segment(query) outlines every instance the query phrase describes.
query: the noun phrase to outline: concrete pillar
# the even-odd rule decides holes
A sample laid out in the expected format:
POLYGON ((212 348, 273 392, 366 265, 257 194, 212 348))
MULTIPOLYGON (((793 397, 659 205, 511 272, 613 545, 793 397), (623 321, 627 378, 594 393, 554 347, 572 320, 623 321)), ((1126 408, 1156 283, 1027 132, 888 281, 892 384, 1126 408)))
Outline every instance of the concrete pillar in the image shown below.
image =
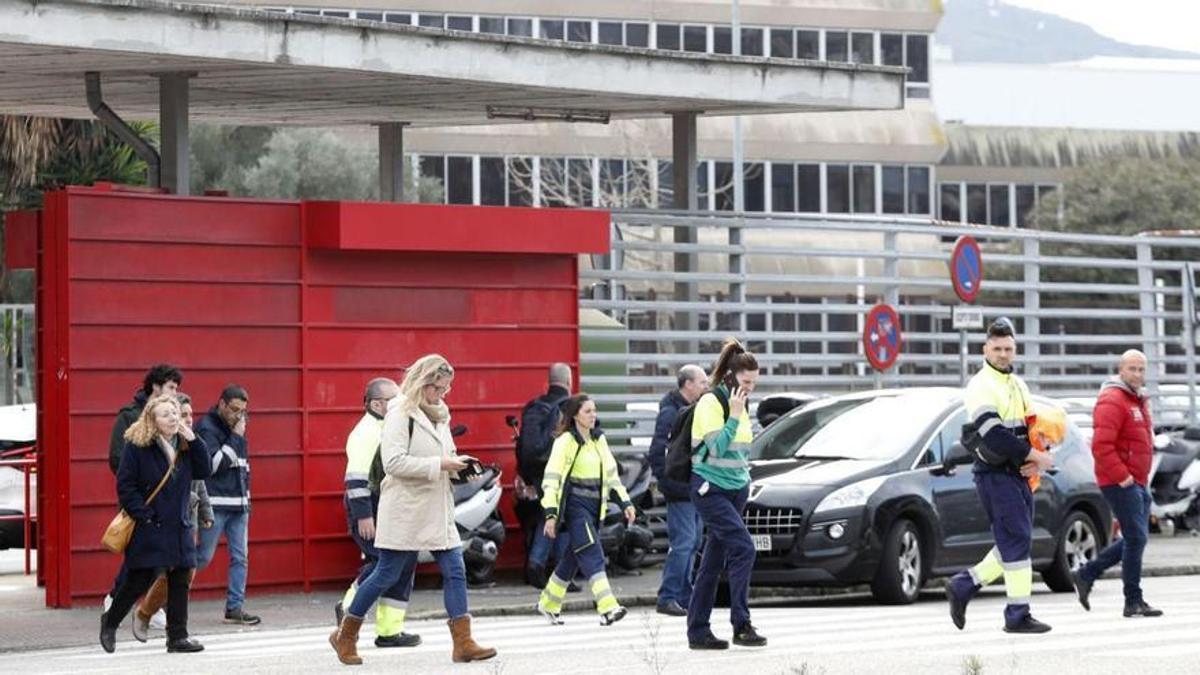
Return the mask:
POLYGON ((383 123, 378 126, 379 144, 379 172, 380 200, 387 202, 404 202, 403 129, 406 123, 383 123))
POLYGON ((168 73, 158 75, 159 83, 161 147, 161 186, 170 193, 180 195, 190 195, 190 173, 189 162, 190 148, 189 125, 189 79, 194 75, 190 73, 168 73))
MULTIPOLYGON (((697 208, 697 113, 693 112, 672 113, 674 209, 692 211, 697 208)), ((678 273, 698 271, 698 254, 691 252, 676 252, 674 256, 674 270, 678 273)), ((676 301, 698 302, 698 284, 693 281, 676 281, 674 296, 676 301)), ((678 311, 675 316, 675 330, 695 330, 698 325, 697 313, 693 311, 678 311)), ((679 226, 674 228, 674 243, 697 243, 697 232, 695 228, 679 226)), ((693 343, 682 343, 681 350, 693 351, 693 343)))

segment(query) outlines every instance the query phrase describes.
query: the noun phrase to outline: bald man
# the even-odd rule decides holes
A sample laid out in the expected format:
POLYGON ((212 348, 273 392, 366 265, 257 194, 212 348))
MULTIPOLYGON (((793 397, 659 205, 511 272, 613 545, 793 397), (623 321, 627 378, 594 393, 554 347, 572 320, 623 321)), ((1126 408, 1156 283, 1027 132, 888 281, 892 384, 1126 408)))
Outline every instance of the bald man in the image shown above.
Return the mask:
POLYGON ((1148 540, 1148 522, 1151 499, 1147 485, 1153 450, 1153 428, 1144 387, 1147 359, 1139 350, 1128 350, 1119 359, 1117 376, 1102 385, 1093 414, 1094 430, 1092 444, 1097 482, 1120 524, 1123 537, 1103 550, 1096 558, 1072 574, 1079 602, 1090 612, 1089 596, 1094 582, 1110 567, 1121 563, 1124 595, 1124 617, 1160 617, 1163 612, 1145 603, 1140 584, 1143 553, 1148 540))

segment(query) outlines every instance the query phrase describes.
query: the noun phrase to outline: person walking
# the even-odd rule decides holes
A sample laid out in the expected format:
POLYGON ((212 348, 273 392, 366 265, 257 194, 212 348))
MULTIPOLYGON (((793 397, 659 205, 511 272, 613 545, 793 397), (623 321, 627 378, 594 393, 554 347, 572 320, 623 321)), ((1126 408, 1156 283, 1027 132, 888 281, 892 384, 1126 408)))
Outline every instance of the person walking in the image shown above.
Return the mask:
POLYGON ((964 629, 967 604, 982 587, 1004 576, 1007 602, 1004 612, 1004 631, 1011 633, 1045 633, 1052 628, 1031 616, 1032 570, 1031 554, 1034 500, 1029 478, 1053 467, 1053 455, 1032 448, 1029 438, 1029 425, 1033 418, 1033 409, 1028 387, 1013 369, 1017 354, 1014 326, 1009 319, 1002 317, 989 326, 983 350, 984 365, 968 384, 964 396, 971 433, 964 431, 963 444, 976 455, 973 471, 976 488, 990 523, 995 545, 980 563, 951 577, 945 591, 953 624, 960 630, 964 629))
POLYGON ((491 659, 497 650, 479 646, 472 637, 461 542, 454 519, 454 504, 451 478, 479 460, 457 453, 450 429, 450 410, 443 398, 449 393, 455 369, 439 354, 428 354, 407 368, 398 397, 389 402, 381 437, 381 460, 386 477, 382 480, 375 537, 380 559, 371 573, 360 585, 338 628, 328 638, 341 663, 354 666, 363 663, 357 652, 357 638, 366 612, 387 590, 412 573, 420 550, 430 550, 442 573, 443 593, 453 645, 451 657, 455 663, 491 659))
POLYGON ((708 389, 707 375, 701 367, 689 363, 679 370, 676 381, 677 387, 666 394, 660 401, 654 434, 648 453, 648 459, 660 491, 666 499, 667 525, 669 548, 663 567, 661 582, 657 595, 657 612, 668 616, 686 616, 693 589, 693 560, 699 547, 703 523, 691 500, 687 483, 669 478, 665 470, 665 456, 669 438, 680 410, 695 403, 708 389))
POLYGON ((596 426, 596 403, 583 393, 568 398, 564 403, 562 419, 544 474, 542 506, 545 513, 544 535, 549 539, 566 538, 565 554, 558 562, 539 598, 536 610, 556 626, 562 624, 561 613, 563 600, 571 580, 580 568, 587 578, 594 598, 601 625, 611 625, 624 617, 628 611, 617 602, 607 577, 603 550, 598 533, 610 494, 616 492, 619 505, 630 525, 635 521, 636 512, 619 477, 617 464, 602 433, 596 426))
POLYGON ((167 605, 167 652, 199 652, 204 646, 188 637, 188 583, 196 563, 195 535, 188 513, 192 479, 207 477, 212 469, 205 442, 180 422, 179 406, 174 397, 165 395, 149 399, 137 420, 125 431, 126 443, 118 468, 117 489, 121 506, 136 524, 124 555, 127 577, 118 590, 109 609, 101 615, 99 641, 105 652, 115 652, 117 629, 136 601, 153 583, 160 569, 166 570, 168 600, 167 605))
MULTIPOLYGON (((377 378, 368 382, 364 396, 365 412, 346 440, 347 465, 344 477, 344 504, 348 520, 349 533, 361 551, 364 561, 355 580, 335 607, 336 622, 340 624, 346 607, 351 605, 358 589, 378 564, 379 553, 375 546, 380 487, 383 477, 380 444, 388 403, 400 393, 397 384, 389 378, 377 378)), ((421 641, 420 636, 403 632, 414 576, 411 572, 386 590, 376 603, 375 646, 381 648, 418 646, 421 641)))
POLYGON ((518 481, 516 487, 516 510, 523 529, 527 554, 525 578, 527 583, 541 590, 545 587, 547 569, 553 548, 555 562, 561 560, 565 554, 565 538, 554 541, 545 536, 545 517, 541 505, 543 477, 562 415, 562 406, 569 396, 572 385, 572 371, 567 363, 555 363, 550 366, 548 376, 549 383, 547 392, 531 400, 522 408, 517 452, 518 460, 518 481))
POLYGON ((728 580, 734 645, 750 647, 766 646, 767 640, 752 626, 748 605, 749 581, 756 555, 752 539, 742 517, 747 501, 750 481, 748 455, 752 432, 746 401, 757 385, 759 370, 757 359, 734 338, 725 342, 713 366, 710 381, 713 390, 699 398, 694 411, 691 431, 693 451, 689 495, 708 533, 687 614, 687 635, 690 649, 727 649, 730 643, 715 636, 710 623, 719 578, 724 571, 728 580))
POLYGON ((1122 537, 1108 546, 1094 559, 1072 573, 1077 596, 1084 609, 1090 611, 1090 594, 1094 583, 1108 568, 1121 563, 1124 598, 1123 617, 1161 617, 1163 612, 1145 602, 1140 582, 1143 553, 1148 541, 1149 511, 1151 503, 1148 481, 1153 452, 1153 427, 1147 398, 1144 389, 1147 357, 1139 350, 1128 350, 1120 357, 1117 376, 1102 385, 1093 413, 1092 453, 1094 457, 1097 482, 1120 525, 1122 537))

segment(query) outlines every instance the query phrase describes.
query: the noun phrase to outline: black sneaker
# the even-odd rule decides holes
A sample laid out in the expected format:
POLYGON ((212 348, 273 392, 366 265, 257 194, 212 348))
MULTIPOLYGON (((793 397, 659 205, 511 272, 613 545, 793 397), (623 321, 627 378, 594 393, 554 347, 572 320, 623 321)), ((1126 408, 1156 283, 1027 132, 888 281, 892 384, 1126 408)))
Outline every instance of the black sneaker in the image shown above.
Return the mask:
POLYGON ((1049 632, 1052 627, 1035 619, 1030 615, 1026 615, 1021 621, 1013 625, 1006 625, 1003 630, 1008 633, 1027 634, 1037 634, 1049 632))
POLYGON ((736 631, 733 637, 733 644, 745 647, 761 647, 766 646, 767 642, 766 638, 758 634, 754 628, 750 623, 747 623, 736 631))
POLYGON ((344 615, 344 610, 342 601, 339 600, 336 604, 334 608, 335 616, 335 625, 340 626, 344 615))
POLYGON ((671 601, 667 603, 657 605, 656 612, 664 615, 678 617, 687 615, 687 610, 681 606, 677 601, 671 601))
POLYGON ((227 609, 224 616, 225 623, 231 623, 243 625, 257 625, 261 623, 261 618, 257 616, 246 613, 242 607, 235 610, 227 609))
POLYGON ((1071 572, 1072 581, 1079 601, 1085 610, 1090 611, 1090 604, 1089 597, 1094 582, 1084 579, 1079 569, 1071 572))
POLYGON ((204 650, 204 646, 197 641, 189 638, 184 638, 177 640, 168 640, 167 645, 167 652, 172 653, 192 653, 199 652, 204 650))
POLYGON ((1124 608, 1123 615, 1128 618, 1133 617, 1158 617, 1163 615, 1163 611, 1148 605, 1145 601, 1140 601, 1136 603, 1127 603, 1124 608))
POLYGON ((376 647, 381 648, 406 647, 414 647, 420 645, 422 641, 420 635, 401 632, 400 634, 389 636, 377 636, 374 642, 376 647))
POLYGON ((710 632, 705 636, 696 640, 689 639, 689 649, 696 650, 725 650, 729 648, 729 642, 718 638, 710 632))
POLYGON ((966 611, 969 600, 964 600, 960 598, 954 593, 948 584, 945 588, 945 594, 949 603, 949 609, 951 618, 953 623, 957 629, 963 630, 965 625, 966 611))
POLYGON ((625 617, 627 613, 626 607, 618 606, 616 608, 605 613, 600 618, 600 624, 603 626, 609 626, 619 621, 625 617))

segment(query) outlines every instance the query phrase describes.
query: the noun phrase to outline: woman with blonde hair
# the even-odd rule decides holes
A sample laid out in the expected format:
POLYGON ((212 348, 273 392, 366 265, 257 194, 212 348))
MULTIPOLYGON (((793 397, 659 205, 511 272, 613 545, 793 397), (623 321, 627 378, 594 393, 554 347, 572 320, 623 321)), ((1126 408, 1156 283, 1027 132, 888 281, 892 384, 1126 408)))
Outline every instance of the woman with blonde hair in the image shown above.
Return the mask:
POLYGON ((195 533, 189 514, 192 480, 208 477, 211 471, 209 452, 203 441, 181 422, 179 404, 173 395, 160 395, 148 401, 137 420, 127 429, 117 475, 117 489, 121 507, 135 520, 136 525, 125 553, 125 563, 130 573, 114 597, 112 605, 101 617, 100 644, 109 653, 115 651, 115 632, 136 601, 154 582, 159 569, 165 569, 167 580, 167 652, 199 652, 204 646, 188 637, 188 586, 196 561, 195 533))
POLYGON ((605 570, 605 560, 598 533, 602 517, 606 512, 609 493, 615 493, 628 522, 632 524, 637 514, 620 479, 616 462, 601 431, 596 426, 596 404, 585 393, 566 398, 558 431, 544 474, 542 504, 545 514, 545 535, 551 539, 560 536, 568 537, 570 542, 539 598, 537 610, 554 625, 562 624, 560 613, 568 585, 580 567, 588 578, 602 625, 610 625, 626 616, 626 609, 621 606, 612 592, 605 570))
POLYGON ((494 658, 497 650, 479 646, 471 637, 471 619, 468 609, 465 572, 460 539, 454 519, 454 504, 451 478, 478 460, 465 455, 458 455, 450 429, 450 410, 443 399, 450 390, 455 371, 445 358, 435 353, 418 358, 406 371, 398 396, 389 402, 382 433, 380 454, 385 474, 381 487, 375 543, 380 555, 374 571, 362 582, 339 627, 329 638, 342 664, 361 665, 356 646, 363 617, 377 599, 404 575, 411 575, 420 550, 431 551, 442 573, 444 601, 453 643, 452 660, 457 663, 494 658))

